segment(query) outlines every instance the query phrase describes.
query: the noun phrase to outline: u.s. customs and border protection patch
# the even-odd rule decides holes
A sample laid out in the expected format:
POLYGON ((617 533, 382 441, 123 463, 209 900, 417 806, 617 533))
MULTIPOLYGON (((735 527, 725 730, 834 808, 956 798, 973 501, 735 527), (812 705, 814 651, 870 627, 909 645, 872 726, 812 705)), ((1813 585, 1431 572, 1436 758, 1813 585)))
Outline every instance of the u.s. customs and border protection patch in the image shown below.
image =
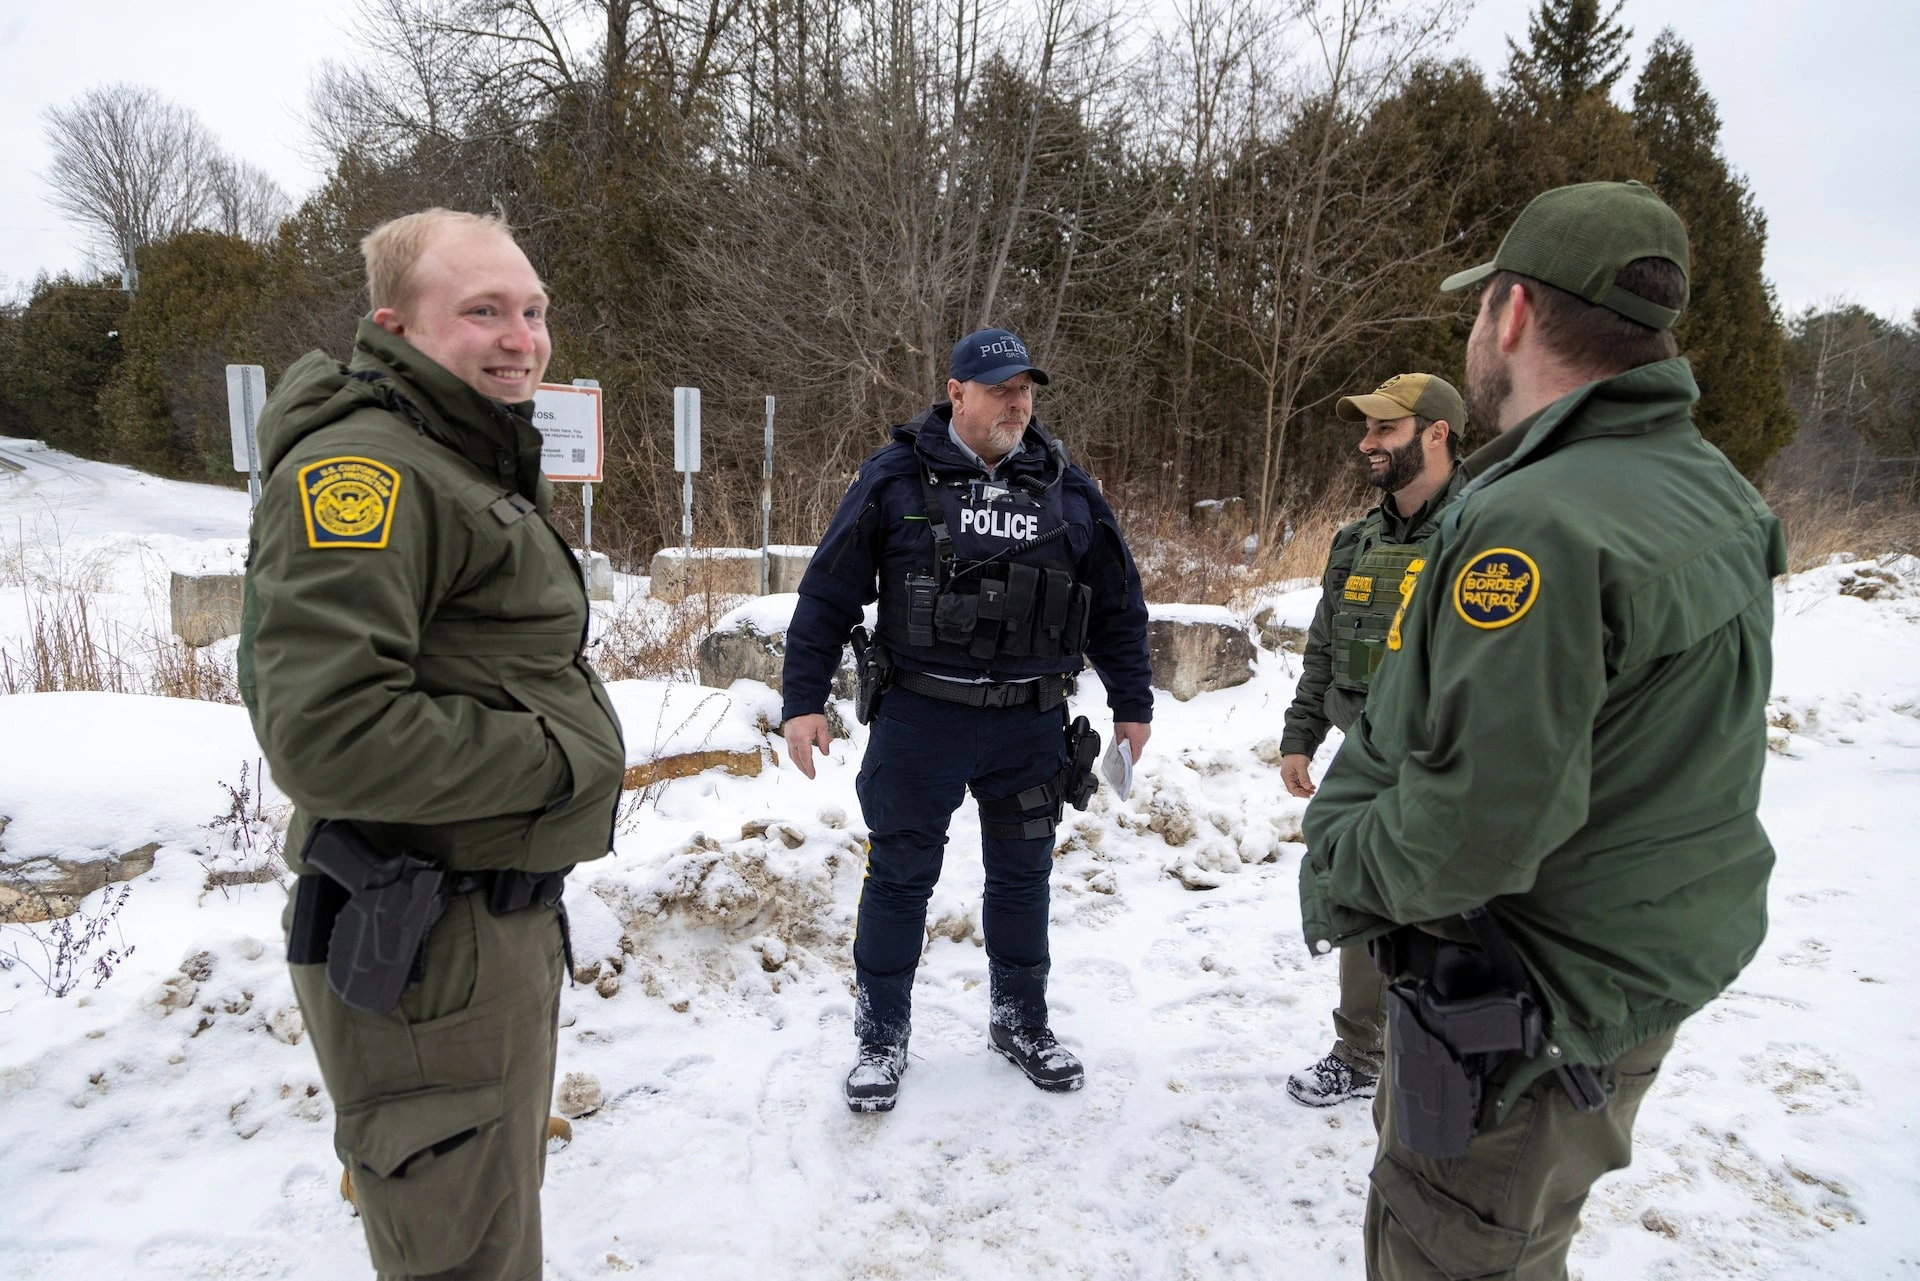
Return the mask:
POLYGON ((320 549, 342 547, 381 549, 388 545, 401 477, 396 470, 378 461, 357 457, 336 457, 307 465, 298 472, 302 510, 310 548, 320 549))
POLYGON ((1461 618, 1471 626, 1480 629, 1498 629, 1518 621, 1532 606, 1540 594, 1540 574, 1537 564, 1523 552, 1509 548, 1494 548, 1472 556, 1456 579, 1453 594, 1454 607, 1461 618))
POLYGON ((1401 626, 1414 592, 1418 577, 1428 562, 1423 558, 1415 558, 1409 564, 1399 585, 1400 601, 1392 620, 1386 640, 1387 648, 1396 652, 1402 648, 1401 626))

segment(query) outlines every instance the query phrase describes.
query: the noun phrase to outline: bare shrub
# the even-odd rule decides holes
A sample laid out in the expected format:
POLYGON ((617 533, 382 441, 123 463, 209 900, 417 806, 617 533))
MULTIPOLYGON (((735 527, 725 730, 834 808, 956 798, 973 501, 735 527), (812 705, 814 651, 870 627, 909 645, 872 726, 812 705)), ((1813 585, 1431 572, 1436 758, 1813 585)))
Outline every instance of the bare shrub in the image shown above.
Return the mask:
POLYGON ((1229 517, 1212 524, 1197 521, 1191 512, 1166 502, 1140 501, 1121 505, 1122 526, 1139 567, 1147 600, 1154 602, 1232 606, 1258 590, 1286 582, 1319 578, 1334 534, 1340 526, 1366 513, 1370 499, 1338 488, 1284 513, 1276 522, 1279 536, 1260 540, 1252 535, 1250 522, 1237 523, 1229 517))
POLYGON ((670 604, 643 597, 632 598, 589 645, 589 659, 604 680, 647 679, 690 682, 697 679, 697 652, 699 641, 713 630, 725 608, 706 594, 696 594, 670 604))
POLYGON ((258 758, 251 765, 241 762, 238 785, 221 780, 220 785, 229 795, 229 808, 205 825, 211 837, 210 848, 201 854, 206 867, 206 888, 226 891, 230 886, 270 882, 285 885, 283 855, 289 807, 264 805, 263 764, 258 758))
POLYGON ((35 978, 51 996, 65 997, 91 975, 95 990, 109 980, 120 963, 133 955, 137 947, 125 943, 115 922, 130 895, 130 886, 107 887, 93 908, 83 904, 70 915, 57 917, 37 925, 13 925, 0 928, 17 932, 4 951, 0 951, 0 971, 11 971, 17 966, 35 978), (39 961, 30 960, 18 940, 22 933, 38 949, 39 961), (116 942, 101 948, 111 928, 116 942))

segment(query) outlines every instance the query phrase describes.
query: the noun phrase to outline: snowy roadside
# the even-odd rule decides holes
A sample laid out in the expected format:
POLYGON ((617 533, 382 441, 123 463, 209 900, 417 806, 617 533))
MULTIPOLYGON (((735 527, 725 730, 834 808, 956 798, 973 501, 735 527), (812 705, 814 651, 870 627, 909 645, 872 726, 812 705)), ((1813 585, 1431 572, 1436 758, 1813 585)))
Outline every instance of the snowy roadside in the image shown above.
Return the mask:
MULTIPOLYGON (((1133 798, 1073 817, 1056 866, 1053 994, 1059 1032, 1089 1063, 1085 1091, 1042 1096, 986 1049, 976 819, 959 813, 918 988, 912 1061, 895 1114, 851 1117, 836 1094, 852 1048, 847 954, 863 836, 851 787, 864 734, 838 744, 812 784, 786 766, 746 779, 711 773, 660 785, 626 813, 615 856, 583 870, 570 887, 581 969, 598 968, 564 997, 560 1071, 593 1075, 606 1097, 548 1164, 546 1249, 551 1277, 1356 1278, 1372 1124, 1359 1106, 1310 1113, 1285 1098, 1284 1075, 1324 1051, 1336 976, 1301 945, 1295 887, 1301 806, 1279 788, 1275 739, 1298 672, 1295 659, 1265 650, 1249 685, 1161 706, 1133 798)), ((329 1278, 366 1273, 358 1229, 337 1193, 330 1117, 281 962, 276 884, 207 885, 239 765, 257 758, 244 713, 232 707, 129 696, 64 694, 0 698, 0 844, 9 854, 157 845, 153 871, 134 882, 112 936, 135 948, 106 985, 56 1000, 18 970, 0 977, 0 1218, 9 1277, 329 1278)), ((1778 851, 1769 941, 1732 991, 1687 1025, 1641 1118, 1634 1168, 1600 1183, 1573 1258, 1576 1276, 1899 1277, 1920 1261, 1920 1102, 1905 1087, 1920 1057, 1906 944, 1920 892, 1912 839, 1920 815, 1920 563, 1815 569, 1780 587, 1774 722, 1763 813, 1778 851)), ((129 610, 156 539, 217 547, 242 540, 245 499, 69 460, 28 499, 0 475, 0 522, 54 499, 129 610)), ((765 687, 670 695, 633 681, 615 693, 655 727, 737 747, 760 741, 765 687)), ((1104 720, 1096 682, 1078 709, 1104 720)))

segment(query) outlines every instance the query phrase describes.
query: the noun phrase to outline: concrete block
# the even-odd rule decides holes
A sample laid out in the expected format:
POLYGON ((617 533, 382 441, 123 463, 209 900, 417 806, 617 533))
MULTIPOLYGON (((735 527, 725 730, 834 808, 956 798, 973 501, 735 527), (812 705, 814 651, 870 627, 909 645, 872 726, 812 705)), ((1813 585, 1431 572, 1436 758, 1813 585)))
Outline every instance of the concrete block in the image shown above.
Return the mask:
POLYGON ((170 579, 170 608, 172 629, 188 646, 201 647, 240 631, 243 575, 222 573, 188 574, 173 572, 170 579))
POLYGON ((1153 686, 1184 702, 1199 693, 1233 687, 1248 682, 1253 676, 1256 650, 1243 622, 1224 608, 1209 606, 1149 606, 1148 640, 1153 686))

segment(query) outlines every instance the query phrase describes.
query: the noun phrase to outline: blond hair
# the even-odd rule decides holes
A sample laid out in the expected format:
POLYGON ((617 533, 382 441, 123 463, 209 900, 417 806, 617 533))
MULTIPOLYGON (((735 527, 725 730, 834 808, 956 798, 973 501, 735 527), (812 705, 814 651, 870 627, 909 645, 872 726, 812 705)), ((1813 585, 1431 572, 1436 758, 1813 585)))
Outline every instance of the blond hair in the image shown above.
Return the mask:
POLYGON ((372 310, 401 307, 410 299, 412 270, 434 235, 445 229, 491 230, 512 239, 512 228, 498 213, 477 214, 434 207, 380 223, 361 240, 360 247, 365 263, 372 310))

